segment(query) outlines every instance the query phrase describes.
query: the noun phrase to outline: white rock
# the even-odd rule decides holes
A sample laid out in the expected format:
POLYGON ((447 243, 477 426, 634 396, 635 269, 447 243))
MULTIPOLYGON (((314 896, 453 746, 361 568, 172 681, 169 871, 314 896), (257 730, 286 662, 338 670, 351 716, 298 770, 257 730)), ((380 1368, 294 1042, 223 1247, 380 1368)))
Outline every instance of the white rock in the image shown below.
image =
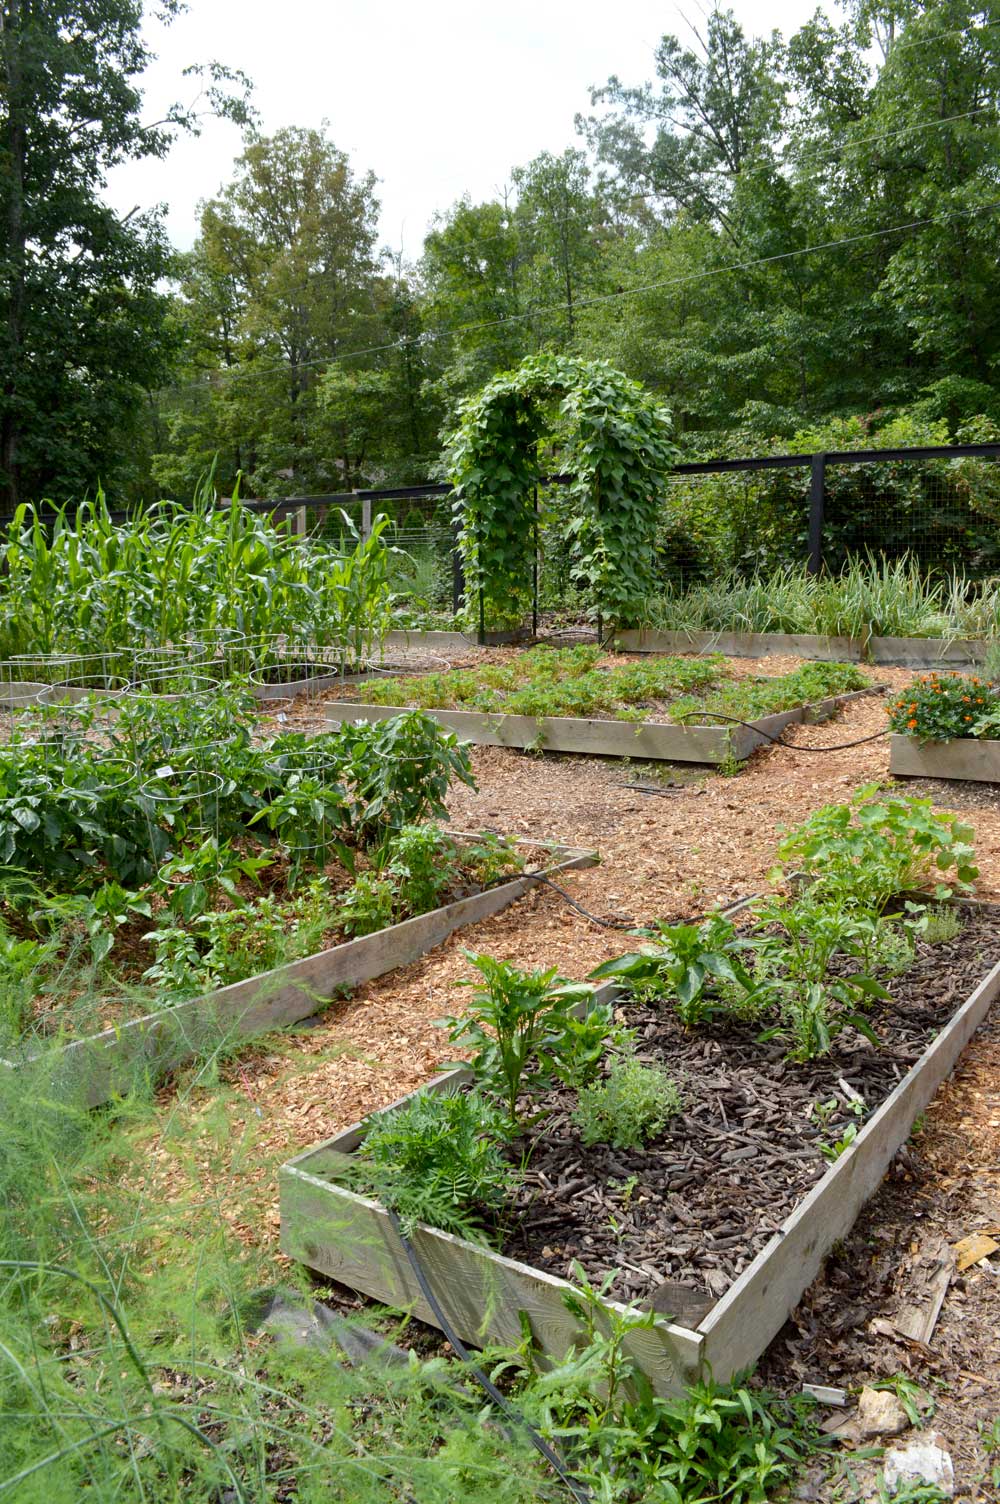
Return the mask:
POLYGON ((954 1496, 955 1490, 954 1468, 949 1454, 942 1445, 942 1439, 937 1433, 927 1433, 911 1440, 906 1446, 894 1448, 887 1452, 883 1463, 885 1483, 891 1493, 899 1492, 905 1485, 920 1481, 934 1485, 949 1498, 954 1496))

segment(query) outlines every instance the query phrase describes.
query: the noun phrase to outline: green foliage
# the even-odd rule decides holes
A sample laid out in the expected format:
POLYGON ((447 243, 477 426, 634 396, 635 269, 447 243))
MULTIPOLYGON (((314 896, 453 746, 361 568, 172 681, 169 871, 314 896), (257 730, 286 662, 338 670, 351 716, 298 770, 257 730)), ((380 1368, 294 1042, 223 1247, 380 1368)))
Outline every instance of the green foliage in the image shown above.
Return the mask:
POLYGON ((352 886, 344 896, 337 910, 336 919, 338 926, 348 935, 358 937, 377 932, 391 924, 396 916, 397 890, 391 879, 379 876, 375 870, 359 873, 352 886))
POLYGON ((602 1303, 607 1287, 594 1288, 578 1264, 574 1266, 575 1289, 563 1295, 565 1304, 582 1331, 584 1342, 564 1363, 525 1385, 518 1397, 530 1417, 561 1446, 577 1477, 593 1489, 595 1499, 614 1504, 643 1504, 654 1499, 669 1504, 704 1504, 723 1499, 736 1504, 769 1504, 793 1483, 802 1464, 816 1452, 820 1441, 813 1419, 814 1403, 800 1396, 785 1400, 764 1389, 741 1384, 719 1385, 708 1378, 675 1399, 658 1398, 625 1350, 626 1338, 651 1326, 654 1316, 631 1309, 610 1313, 602 1303))
POLYGON ((895 732, 915 737, 922 741, 946 741, 957 738, 995 737, 1000 719, 1000 708, 995 691, 976 676, 933 673, 919 677, 905 688, 888 708, 891 729, 895 732))
POLYGON ((389 626, 391 606, 384 518, 363 542, 346 521, 341 548, 316 543, 303 546, 285 523, 275 528, 268 518, 241 506, 238 497, 218 508, 210 476, 198 489, 190 507, 163 503, 156 511, 136 512, 124 523, 114 523, 103 492, 74 510, 64 505, 45 517, 36 507, 20 506, 10 521, 0 551, 6 584, 0 604, 0 656, 59 653, 93 655, 95 666, 107 672, 106 655, 119 655, 131 679, 136 648, 191 644, 195 675, 201 648, 203 674, 210 680, 217 672, 216 650, 239 635, 239 659, 252 669, 280 633, 290 643, 334 645, 344 664, 352 665, 375 652, 389 626))
POLYGON ((432 718, 415 710, 375 724, 357 723, 344 727, 340 734, 348 754, 344 772, 354 787, 356 800, 353 825, 365 844, 372 845, 427 817, 442 818, 447 814, 445 800, 452 781, 457 780, 470 787, 475 787, 468 748, 432 718))
MULTIPOLYGON (((558 977, 555 968, 525 972, 507 961, 465 952, 486 983, 479 986, 474 980, 461 983, 476 988, 471 1006, 462 1017, 445 1020, 450 1042, 475 1049, 470 1065, 478 1085, 502 1099, 512 1129, 518 1125, 518 1100, 523 1092, 550 1084, 553 1079, 575 1079, 581 1067, 579 1052, 582 1044, 587 1068, 600 1041, 569 1026, 570 1009, 593 996, 590 986, 566 983, 558 977)), ((610 1031, 610 1011, 598 1015, 605 1033, 610 1031)))
POLYGON ((421 1221, 463 1237, 481 1238, 485 1219, 497 1215, 518 1178, 500 1151, 509 1127, 497 1107, 479 1092, 419 1093, 405 1105, 368 1119, 364 1141, 351 1174, 352 1182, 395 1210, 408 1233, 421 1221))
POLYGON ((549 444, 551 468, 573 475, 565 502, 568 515, 561 529, 562 545, 572 562, 572 574, 592 605, 611 619, 628 621, 652 583, 653 547, 661 488, 676 452, 669 441, 670 417, 639 385, 605 363, 542 354, 528 358, 514 370, 495 375, 478 395, 459 404, 457 424, 446 437, 444 466, 454 486, 470 608, 481 591, 487 620, 492 624, 518 623, 529 601, 536 528, 534 493, 542 474, 540 445, 549 444))
POLYGON ((668 1120, 681 1110, 680 1094, 674 1081, 662 1067, 644 1064, 633 1056, 626 1055, 612 1060, 603 1082, 580 1089, 577 1106, 572 1116, 585 1144, 604 1142, 620 1149, 638 1149, 659 1134, 668 1120))
POLYGON ((813 878, 812 895, 816 903, 828 900, 876 913, 895 895, 922 888, 933 882, 936 895, 946 897, 954 888, 967 892, 977 875, 972 844, 973 829, 948 815, 934 811, 931 799, 880 797, 874 785, 857 790, 850 803, 821 807, 779 844, 778 854, 789 870, 800 870, 813 878))
MULTIPOLYGON (((732 922, 721 915, 713 915, 699 925, 655 923, 655 942, 604 963, 591 974, 593 979, 621 981, 645 999, 674 998, 677 1014, 688 1029, 696 1026, 721 1005, 706 989, 710 986, 729 985, 749 1000, 759 991, 759 984, 743 962, 753 943, 739 934, 732 922)), ((723 1009, 729 1012, 730 1004, 722 1002, 723 1009)))
POLYGON ((702 658, 651 657, 643 661, 621 662, 592 646, 557 649, 545 645, 521 652, 505 663, 429 674, 410 679, 387 679, 359 686, 359 698, 368 704, 415 705, 425 709, 456 708, 540 717, 607 715, 629 720, 710 720, 716 714, 748 719, 867 686, 868 682, 854 665, 809 664, 780 677, 736 679, 722 659, 713 655, 702 658))

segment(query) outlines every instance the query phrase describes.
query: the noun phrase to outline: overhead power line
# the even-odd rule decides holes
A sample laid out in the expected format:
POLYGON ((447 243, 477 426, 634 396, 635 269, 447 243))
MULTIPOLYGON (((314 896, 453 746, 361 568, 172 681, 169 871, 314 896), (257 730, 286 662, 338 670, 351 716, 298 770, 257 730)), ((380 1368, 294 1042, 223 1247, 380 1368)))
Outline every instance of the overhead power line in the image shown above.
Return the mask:
MULTIPOLYGON (((800 257, 882 239, 909 231, 944 224, 1000 209, 1000 199, 966 209, 952 211, 943 216, 918 219, 883 229, 863 232, 772 255, 752 258, 709 269, 574 300, 574 310, 606 304, 621 299, 704 281, 789 261, 800 257)), ((460 333, 480 332, 530 321, 551 314, 565 315, 566 304, 559 303, 491 320, 476 321, 424 331, 411 337, 297 363, 296 369, 336 366, 349 359, 424 346, 460 333)), ((210 373, 213 381, 223 377, 233 380, 256 379, 285 373, 290 369, 286 363, 267 367, 225 368, 210 373)), ((208 382, 191 382, 172 390, 207 389, 208 382)))

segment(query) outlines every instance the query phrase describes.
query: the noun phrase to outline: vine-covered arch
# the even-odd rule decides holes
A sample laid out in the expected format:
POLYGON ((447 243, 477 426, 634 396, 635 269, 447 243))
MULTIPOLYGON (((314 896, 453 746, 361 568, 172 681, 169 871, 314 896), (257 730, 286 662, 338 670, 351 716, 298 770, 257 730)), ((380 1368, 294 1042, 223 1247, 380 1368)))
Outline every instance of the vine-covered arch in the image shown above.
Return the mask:
POLYGON ((544 472, 569 475, 559 534, 575 579, 601 615, 626 625, 654 584, 654 543, 664 482, 677 453, 670 440, 671 416, 643 387, 606 362, 547 354, 528 357, 515 369, 497 374, 480 392, 460 405, 457 424, 446 438, 445 461, 452 484, 469 600, 481 599, 486 619, 495 627, 522 621, 530 600, 535 550, 535 494, 544 472))

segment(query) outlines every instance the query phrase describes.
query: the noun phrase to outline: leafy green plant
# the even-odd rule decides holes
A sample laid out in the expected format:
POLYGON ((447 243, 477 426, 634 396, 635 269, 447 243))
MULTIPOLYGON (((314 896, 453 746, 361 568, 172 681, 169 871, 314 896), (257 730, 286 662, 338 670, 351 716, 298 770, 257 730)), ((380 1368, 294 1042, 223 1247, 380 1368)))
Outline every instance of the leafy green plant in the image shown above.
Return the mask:
POLYGON ((993 734, 997 723, 998 705, 994 691, 977 676, 968 677, 955 673, 943 674, 932 673, 917 677, 888 707, 890 726, 894 732, 915 737, 920 740, 945 741, 993 734))
POLYGON ((714 1002, 707 989, 712 984, 726 984, 741 991, 749 1001, 759 992, 759 985, 742 960, 752 943, 739 934, 732 922, 721 915, 713 915, 699 925, 656 923, 656 940, 638 950, 601 964, 591 973, 592 979, 609 979, 623 982, 648 999, 675 998, 676 1011, 687 1028, 695 1027, 719 1005, 719 999, 714 1002))
POLYGON ((463 1237, 481 1238, 485 1224, 501 1210, 518 1177, 514 1168, 503 1156, 501 1147, 507 1140, 507 1122, 494 1104, 477 1091, 418 1093, 404 1105, 367 1120, 364 1140, 351 1173, 352 1182, 396 1210, 407 1233, 420 1221, 463 1237))
POLYGON ((921 889, 932 883, 938 898, 970 889, 976 877, 972 828, 949 815, 934 811, 931 799, 880 797, 875 785, 860 788, 848 804, 828 805, 817 810, 779 844, 778 854, 788 870, 798 869, 812 879, 812 892, 817 897, 878 914, 895 895, 921 889))
POLYGON ((516 624, 530 600, 536 519, 534 493, 541 477, 540 440, 558 445, 554 466, 574 476, 563 499, 561 539, 575 583, 587 591, 588 603, 611 619, 629 620, 654 582, 654 543, 663 485, 676 451, 670 442, 670 415, 641 386, 607 363, 548 353, 527 357, 516 369, 496 374, 479 392, 459 405, 457 422, 446 438, 445 466, 455 488, 455 501, 470 604, 481 590, 488 623, 516 624))
POLYGON ((841 977, 830 969, 836 956, 862 959, 877 927, 873 918, 824 903, 822 895, 812 890, 794 901, 774 896, 755 905, 756 919, 770 930, 756 940, 760 967, 767 975, 781 1014, 781 1023, 765 1037, 780 1033, 791 1040, 791 1058, 805 1060, 827 1053, 842 1029, 850 1024, 877 1046, 880 1041, 860 1011, 876 998, 886 999, 890 996, 882 984, 863 970, 841 977))
POLYGON ((336 911, 336 923, 345 933, 357 937, 377 932, 393 923, 396 914, 397 894, 394 883, 387 877, 380 876, 374 869, 358 873, 352 886, 343 897, 336 911))
POLYGON ((785 1400, 762 1388, 715 1384, 710 1378, 692 1386, 676 1399, 658 1397, 627 1352, 629 1337, 650 1327, 655 1317, 633 1309, 607 1310, 607 1283, 595 1288, 578 1264, 573 1266, 574 1289, 564 1293, 564 1303, 581 1330, 581 1346, 567 1362, 531 1379, 517 1395, 528 1416, 562 1446, 577 1478, 592 1489, 596 1500, 636 1504, 659 1499, 672 1504, 769 1504, 789 1489, 804 1462, 816 1453, 821 1441, 813 1419, 815 1404, 801 1395, 785 1400))
MULTIPOLYGON (((580 1035, 568 1027, 571 1008, 593 996, 590 986, 568 983, 559 978, 555 968, 527 972, 491 956, 465 953, 485 982, 483 986, 470 979, 459 984, 476 988, 471 1006, 463 1017, 444 1020, 451 1043, 472 1047, 475 1052, 469 1063, 478 1085, 502 1099, 511 1126, 518 1124, 518 1100, 523 1091, 548 1084, 561 1073, 569 1076, 578 1068, 580 1035)), ((610 1014, 603 1016, 604 1028, 610 1030, 610 1014)), ((593 1054, 594 1042, 589 1042, 587 1054, 593 1054)))
POLYGON ((372 725, 357 723, 344 728, 341 733, 346 751, 345 776, 353 790, 352 828, 367 846, 376 845, 390 834, 428 818, 442 818, 447 814, 445 800, 452 781, 475 787, 468 749, 431 717, 419 712, 407 712, 372 725))
POLYGON ((630 1054, 612 1060, 603 1082, 581 1089, 573 1118, 585 1144, 604 1142, 620 1149, 638 1148, 661 1132, 667 1121, 681 1110, 680 1094, 674 1081, 662 1067, 644 1064, 630 1054))
POLYGON ((524 857, 504 838, 489 832, 483 832, 463 848, 462 861, 476 882, 483 888, 490 887, 501 879, 523 870, 525 863, 524 857))
POLYGON ((918 904, 908 900, 905 907, 907 912, 906 927, 925 943, 931 945, 949 942, 962 932, 962 923, 958 910, 945 904, 931 906, 918 904))
POLYGON ((382 871, 395 884, 399 905, 412 914, 425 913, 437 907, 441 897, 452 884, 458 864, 458 853, 454 842, 445 836, 439 825, 404 825, 387 844, 388 864, 382 871))

